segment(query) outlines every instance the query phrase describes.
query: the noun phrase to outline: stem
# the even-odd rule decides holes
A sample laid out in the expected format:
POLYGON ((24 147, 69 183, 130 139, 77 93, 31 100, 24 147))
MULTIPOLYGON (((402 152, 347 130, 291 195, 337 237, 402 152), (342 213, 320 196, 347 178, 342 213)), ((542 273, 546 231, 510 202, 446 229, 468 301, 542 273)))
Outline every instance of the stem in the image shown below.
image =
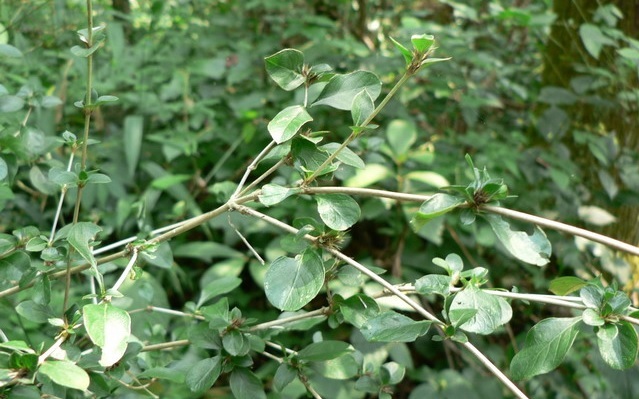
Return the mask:
POLYGON ((165 342, 163 343, 143 346, 141 350, 142 352, 160 350, 169 349, 173 349, 191 344, 189 340, 178 340, 176 341, 165 342))
POLYGON ((639 257, 639 247, 625 243, 621 241, 577 227, 544 218, 496 206, 485 205, 480 208, 492 213, 527 222, 567 233, 575 236, 579 236, 587 239, 639 257))
POLYGON ((133 252, 131 258, 128 263, 123 272, 112 288, 113 291, 118 291, 121 286, 129 275, 131 271, 137 260, 138 255, 138 251, 137 247, 133 247, 132 252, 133 252))
POLYGON ((249 329, 249 331, 256 331, 263 330, 271 328, 279 327, 283 324, 291 323, 297 321, 315 317, 324 316, 329 309, 328 307, 323 307, 323 308, 308 312, 303 314, 292 316, 286 318, 278 319, 272 321, 259 324, 254 326, 249 329))
MULTIPOLYGON (((397 296, 414 309, 421 315, 429 320, 442 324, 436 317, 428 312, 419 304, 404 294, 393 285, 377 275, 361 264, 343 254, 334 248, 327 247, 323 249, 330 253, 335 257, 354 267, 364 274, 365 274, 397 296)), ((242 213, 250 215, 263 220, 268 223, 280 228, 293 234, 297 234, 299 230, 287 224, 246 206, 237 206, 238 210, 242 213)), ((317 238, 308 234, 303 237, 313 243, 317 243, 317 238)))
POLYGON ((520 399, 528 399, 528 397, 498 368, 480 351, 470 342, 468 342, 461 344, 468 350, 505 385, 512 392, 520 399))
MULTIPOLYGON (((391 292, 414 309, 421 315, 427 319, 439 324, 443 324, 440 320, 426 310, 419 304, 404 294, 396 287, 385 280, 361 264, 343 254, 336 249, 328 247, 324 249, 335 257, 354 267, 364 274, 365 274, 391 292)), ((485 356, 469 342, 461 344, 465 347, 474 355, 499 379, 519 398, 523 399, 527 399, 526 395, 498 368, 485 356)), ((299 230, 276 219, 245 206, 237 206, 240 212, 254 216, 293 234, 297 234, 299 230)), ((304 238, 314 243, 317 243, 317 238, 307 234, 304 238)))
POLYGON ((239 195, 244 195, 250 191, 250 190, 256 186, 267 177, 277 170, 278 168, 286 162, 286 158, 282 158, 284 159, 281 159, 275 164, 265 172, 242 190, 239 195))
POLYGON ((69 334, 63 333, 50 348, 41 355, 38 358, 38 365, 42 364, 47 358, 65 342, 69 334))
MULTIPOLYGON (((408 79, 411 75, 407 70, 389 92, 383 99, 381 102, 358 128, 363 128, 369 125, 377 115, 387 104, 408 79)), ((340 152, 352 142, 360 134, 361 130, 353 130, 347 139, 341 144, 339 148, 328 157, 304 182, 306 185, 313 181, 328 165, 330 165, 340 152)))
POLYGON ((271 149, 277 145, 277 144, 273 139, 256 157, 249 165, 244 173, 238 186, 235 191, 232 195, 230 201, 232 201, 239 196, 246 181, 253 170, 256 169, 257 165, 268 153, 271 149))
MULTIPOLYGON (((587 239, 639 257, 639 247, 628 244, 612 238, 564 223, 501 207, 488 205, 482 205, 481 210, 544 227, 559 231, 575 236, 579 236, 587 239)), ((353 195, 382 197, 402 201, 409 201, 422 202, 431 198, 431 196, 414 194, 398 193, 390 191, 364 188, 344 187, 305 187, 303 191, 306 194, 341 193, 353 195)))
MULTIPOLYGON (((87 58, 87 68, 86 95, 84 107, 84 112, 85 116, 84 123, 84 133, 82 145, 81 160, 81 171, 85 171, 87 158, 87 152, 91 119, 92 76, 93 54, 90 54, 87 58)), ((70 248, 68 254, 65 283, 65 290, 62 310, 63 314, 67 308, 69 295, 71 284, 71 259, 74 251, 70 248)), ((93 23, 92 0, 87 0, 87 27, 88 25, 86 47, 90 49, 93 45, 93 23)), ((83 189, 83 185, 79 184, 77 188, 77 192, 72 224, 78 223, 83 189)))
MULTIPOLYGON (((61 189, 61 195, 57 207, 56 212, 52 226, 49 241, 49 245, 52 245, 57 227, 58 222, 61 214, 62 207, 68 188, 66 184, 64 184, 61 189)), ((74 145, 68 162, 67 171, 71 171, 75 153, 75 145, 74 145)))

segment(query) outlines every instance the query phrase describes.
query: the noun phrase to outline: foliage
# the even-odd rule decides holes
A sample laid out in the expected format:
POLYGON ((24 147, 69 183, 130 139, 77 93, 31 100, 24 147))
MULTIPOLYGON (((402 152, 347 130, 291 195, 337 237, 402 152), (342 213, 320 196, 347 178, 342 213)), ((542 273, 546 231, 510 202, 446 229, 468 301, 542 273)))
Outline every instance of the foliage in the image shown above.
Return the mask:
POLYGON ((570 89, 544 85, 538 70, 554 16, 548 2, 508 7, 498 2, 354 2, 198 2, 89 2, 30 3, 9 1, 0 10, 0 140, 0 317, 0 397, 305 397, 349 398, 370 397, 570 397, 575 390, 588 397, 633 397, 637 379, 637 312, 623 287, 631 280, 628 265, 605 246, 639 255, 638 248, 589 231, 510 210, 503 206, 591 227, 609 225, 615 218, 593 201, 605 193, 609 202, 627 205, 637 193, 636 150, 622 146, 604 126, 577 125, 576 104, 636 109, 636 89, 623 85, 624 78, 637 79, 637 42, 616 27, 624 14, 608 3, 578 29, 585 51, 594 59, 611 55, 612 64, 595 68, 577 59, 570 89), (575 143, 597 160, 586 171, 570 146, 575 143), (590 173, 597 174, 603 193, 586 185, 590 173))

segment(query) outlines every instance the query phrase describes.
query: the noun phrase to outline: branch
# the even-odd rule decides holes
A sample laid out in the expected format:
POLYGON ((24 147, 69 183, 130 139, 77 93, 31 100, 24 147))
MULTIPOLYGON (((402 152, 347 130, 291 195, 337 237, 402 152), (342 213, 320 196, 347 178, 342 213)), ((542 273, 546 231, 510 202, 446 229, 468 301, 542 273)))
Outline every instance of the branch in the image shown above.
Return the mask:
MULTIPOLYGON (((330 253, 335 257, 354 267, 361 272, 365 274, 391 292, 414 309, 425 318, 443 326, 443 323, 419 304, 400 291, 399 289, 356 261, 346 256, 336 249, 328 247, 323 249, 330 253)), ((485 356, 469 342, 460 343, 465 347, 514 393, 519 399, 527 399, 527 397, 514 383, 485 356)), ((297 234, 299 230, 289 225, 246 206, 235 206, 242 213, 253 216, 282 229, 292 234, 297 234)), ((303 238, 317 245, 317 237, 307 234, 303 238)))
MULTIPOLYGON (((481 210, 519 220, 555 230, 567 233, 574 236, 579 236, 587 239, 639 257, 639 247, 628 244, 601 234, 560 222, 501 207, 488 205, 482 205, 481 210)), ((370 196, 393 199, 399 201, 422 202, 432 198, 428 195, 423 195, 400 193, 390 191, 364 188, 340 187, 305 187, 302 193, 309 194, 336 193, 364 196, 370 196)))

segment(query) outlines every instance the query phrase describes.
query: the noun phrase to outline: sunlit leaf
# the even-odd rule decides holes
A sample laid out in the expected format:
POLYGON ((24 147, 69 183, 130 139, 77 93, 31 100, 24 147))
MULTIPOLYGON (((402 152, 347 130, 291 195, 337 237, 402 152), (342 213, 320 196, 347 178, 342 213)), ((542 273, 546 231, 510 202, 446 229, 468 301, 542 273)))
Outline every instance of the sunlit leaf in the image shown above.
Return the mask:
POLYGON ((279 112, 268 124, 267 128, 274 141, 280 144, 293 138, 304 124, 313 120, 304 107, 299 105, 290 106, 279 112))
POLYGON ((572 318, 551 318, 545 319, 535 325, 528 333, 526 339, 524 348, 519 351, 513 358, 510 366, 512 378, 516 380, 523 380, 551 371, 560 365, 569 349, 570 349, 579 331, 576 324, 581 321, 581 317, 574 317, 572 318))
POLYGON ((335 75, 324 88, 313 105, 326 105, 343 110, 351 110, 355 97, 365 90, 374 102, 381 92, 381 82, 375 74, 367 71, 356 71, 351 73, 343 75, 335 75))
POLYGON ((71 362, 54 360, 50 359, 46 361, 39 367, 38 372, 44 374, 55 383, 62 386, 83 391, 84 391, 88 388, 90 381, 88 373, 83 369, 71 362))
POLYGON ((340 231, 348 229, 358 221, 361 214, 360 208, 356 201, 350 196, 343 194, 323 194, 314 196, 317 202, 317 209, 321 219, 329 228, 340 231))
POLYGON ((127 312, 108 303, 92 304, 83 306, 83 313, 84 325, 93 343, 102 349, 100 364, 105 367, 109 367, 119 361, 126 350, 129 337, 131 333, 131 318, 127 312))
POLYGON ((522 261, 537 266, 542 266, 548 263, 551 253, 551 245, 545 234, 539 227, 535 227, 534 233, 530 236, 525 232, 512 230, 510 224, 497 215, 483 215, 491 226, 497 237, 503 245, 513 256, 522 261))
POLYGON ((304 61, 304 56, 302 52, 294 49, 285 49, 265 58, 265 64, 266 70, 270 77, 283 89, 288 91, 293 90, 303 84, 305 79, 301 73, 304 61))

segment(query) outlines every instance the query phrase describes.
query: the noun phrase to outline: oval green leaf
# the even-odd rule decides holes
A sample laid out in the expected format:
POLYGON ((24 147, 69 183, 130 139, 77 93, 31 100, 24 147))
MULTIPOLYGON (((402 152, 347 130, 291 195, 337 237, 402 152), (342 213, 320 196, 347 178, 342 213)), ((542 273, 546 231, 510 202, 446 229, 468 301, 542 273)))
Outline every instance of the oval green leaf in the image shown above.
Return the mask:
POLYGON ((185 382, 191 391, 200 393, 203 392, 212 386, 220 375, 222 368, 221 359, 219 355, 214 357, 205 359, 199 361, 192 366, 186 374, 185 382))
POLYGON ((321 219, 330 228, 339 231, 343 231, 349 228, 359 220, 361 213, 360 207, 356 201, 348 195, 342 194, 324 194, 315 196, 317 203, 317 209, 321 219))
POLYGON ((512 378, 516 380, 524 380, 553 370, 560 365, 566 354, 572 345, 579 331, 576 324, 581 321, 581 317, 574 317, 572 318, 551 318, 545 319, 535 325, 527 334, 524 348, 513 357, 510 367, 512 378))
POLYGON ((387 311, 368 321, 362 326, 361 331, 363 335, 368 341, 375 342, 410 342, 414 341, 420 336, 424 335, 428 330, 432 322, 430 321, 416 321, 408 317, 393 311, 387 311))
POLYGON ((237 399, 266 399, 266 395, 262 383, 258 377, 249 370, 245 368, 235 368, 232 372, 230 378, 230 385, 233 396, 237 399))
POLYGON ((488 294, 481 290, 473 286, 469 286, 454 296, 449 309, 450 322, 465 331, 480 334, 490 334, 498 328, 512 319, 512 310, 507 301, 500 297, 488 294), (459 319, 469 309, 473 309, 477 311, 473 316, 462 324, 459 319))
POLYGON ((99 363, 104 367, 109 367, 120 360, 126 350, 128 341, 131 331, 131 320, 129 314, 124 310, 107 303, 101 304, 90 304, 83 307, 83 315, 85 327, 93 343, 102 349, 102 354, 99 363))
POLYGON ((267 297, 271 304, 280 310, 293 311, 300 309, 314 298, 319 292, 323 285, 325 271, 321 258, 313 250, 307 250, 303 254, 299 255, 294 258, 284 257, 280 257, 273 261, 266 273, 264 280, 264 287, 267 297))
POLYGON ((343 110, 351 110, 355 99, 362 91, 366 91, 371 100, 375 101, 381 92, 381 82, 375 74, 367 71, 356 71, 351 73, 342 75, 335 75, 324 88, 313 105, 327 105, 331 107, 343 110))
POLYGON ((628 369, 634 365, 638 354, 638 335, 633 325, 625 321, 622 321, 614 325, 608 325, 601 327, 597 335, 597 341, 600 353, 605 362, 611 367, 618 370, 628 369))
POLYGON ((293 138, 304 124, 313 120, 304 107, 299 105, 290 106, 281 111, 268 123, 267 128, 271 136, 276 143, 280 144, 293 138))
POLYGON ((548 263, 551 253, 551 244, 548 240, 545 234, 539 227, 535 227, 534 233, 530 236, 525 232, 512 230, 510 224, 497 215, 482 215, 488 221, 497 237, 507 250, 516 258, 526 263, 538 266, 542 266, 548 263))
POLYGON ((411 225, 416 231, 420 229, 431 220, 455 209, 466 202, 463 198, 451 195, 449 194, 439 193, 434 195, 423 203, 420 208, 411 221, 411 225))
POLYGON ((42 364, 38 370, 38 372, 45 375, 55 383, 62 386, 83 391, 88 388, 90 381, 89 376, 86 371, 73 363, 67 361, 47 360, 42 364))
POLYGON ((304 61, 304 56, 302 52, 294 49, 285 49, 265 58, 265 68, 270 77, 283 89, 287 91, 293 90, 303 84, 305 80, 304 76, 300 73, 302 69, 304 61))

